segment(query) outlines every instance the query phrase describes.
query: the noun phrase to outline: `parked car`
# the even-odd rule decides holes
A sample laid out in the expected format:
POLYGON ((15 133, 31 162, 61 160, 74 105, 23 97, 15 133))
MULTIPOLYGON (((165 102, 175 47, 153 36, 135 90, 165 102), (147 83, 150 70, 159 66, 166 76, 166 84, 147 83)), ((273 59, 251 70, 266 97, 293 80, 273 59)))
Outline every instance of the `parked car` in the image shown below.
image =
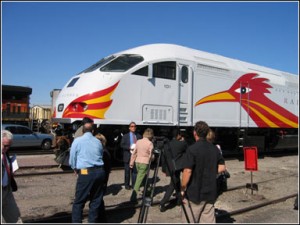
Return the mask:
POLYGON ((28 127, 22 125, 12 124, 2 124, 2 130, 6 130, 10 131, 13 135, 13 141, 11 146, 12 148, 21 147, 40 147, 44 150, 48 150, 51 149, 52 142, 53 138, 53 136, 49 134, 38 133, 34 132, 28 127))

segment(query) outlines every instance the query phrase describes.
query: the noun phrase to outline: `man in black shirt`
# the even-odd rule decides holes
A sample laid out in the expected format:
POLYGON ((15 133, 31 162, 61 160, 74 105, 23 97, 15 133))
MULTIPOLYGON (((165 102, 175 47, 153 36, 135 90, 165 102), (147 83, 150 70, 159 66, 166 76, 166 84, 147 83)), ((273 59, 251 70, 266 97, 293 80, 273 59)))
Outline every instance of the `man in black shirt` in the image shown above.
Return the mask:
MULTIPOLYGON (((198 121, 195 125, 193 133, 196 142, 188 148, 186 154, 184 155, 183 166, 184 167, 181 185, 181 194, 184 198, 184 202, 188 203, 187 212, 190 221, 194 223, 216 223, 214 204, 217 198, 216 175, 218 172, 218 165, 224 165, 224 160, 221 155, 216 146, 206 140, 206 137, 209 130, 209 127, 206 122, 198 121)), ((187 222, 185 215, 182 213, 182 222, 187 222)), ((225 171, 225 167, 223 167, 225 171)))

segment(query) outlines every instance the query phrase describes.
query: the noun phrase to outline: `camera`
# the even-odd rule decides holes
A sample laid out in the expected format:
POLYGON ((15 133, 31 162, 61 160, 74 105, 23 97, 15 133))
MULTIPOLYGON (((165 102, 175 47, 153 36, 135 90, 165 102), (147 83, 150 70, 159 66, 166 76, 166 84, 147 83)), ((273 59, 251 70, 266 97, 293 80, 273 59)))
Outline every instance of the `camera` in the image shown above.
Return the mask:
POLYGON ((162 152, 164 149, 164 147, 168 140, 166 137, 162 136, 154 136, 153 140, 154 148, 154 153, 158 154, 162 153, 162 152))

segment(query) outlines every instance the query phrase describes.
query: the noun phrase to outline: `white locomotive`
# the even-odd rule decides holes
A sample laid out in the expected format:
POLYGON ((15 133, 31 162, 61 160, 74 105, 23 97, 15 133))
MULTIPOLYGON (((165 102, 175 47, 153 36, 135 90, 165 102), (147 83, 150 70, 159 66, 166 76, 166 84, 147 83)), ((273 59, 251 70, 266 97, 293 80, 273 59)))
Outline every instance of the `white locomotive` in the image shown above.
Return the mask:
POLYGON ((298 146, 297 138, 298 134, 298 76, 296 75, 229 58, 181 46, 170 44, 151 44, 130 49, 108 56, 70 79, 58 95, 54 111, 53 122, 64 124, 72 124, 76 128, 84 116, 92 117, 106 135, 108 139, 114 135, 133 121, 142 129, 146 127, 154 127, 157 136, 169 129, 176 126, 190 130, 198 120, 206 121, 216 132, 223 149, 233 150, 245 145, 258 145, 261 151, 278 147, 279 139, 286 139, 286 145, 298 146))

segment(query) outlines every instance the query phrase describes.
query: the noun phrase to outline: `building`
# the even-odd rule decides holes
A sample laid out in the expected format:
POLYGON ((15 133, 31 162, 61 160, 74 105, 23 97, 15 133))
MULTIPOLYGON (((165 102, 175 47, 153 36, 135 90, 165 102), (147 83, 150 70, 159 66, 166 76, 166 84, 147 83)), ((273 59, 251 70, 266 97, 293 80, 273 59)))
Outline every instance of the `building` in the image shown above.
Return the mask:
POLYGON ((50 120, 51 118, 51 105, 34 105, 34 106, 30 108, 30 118, 33 120, 40 120, 38 121, 46 120, 50 120))
POLYGON ((31 127, 33 131, 38 131, 44 133, 49 133, 51 116, 52 114, 51 109, 51 105, 34 105, 34 106, 30 108, 30 120, 31 122, 30 127, 31 127))

